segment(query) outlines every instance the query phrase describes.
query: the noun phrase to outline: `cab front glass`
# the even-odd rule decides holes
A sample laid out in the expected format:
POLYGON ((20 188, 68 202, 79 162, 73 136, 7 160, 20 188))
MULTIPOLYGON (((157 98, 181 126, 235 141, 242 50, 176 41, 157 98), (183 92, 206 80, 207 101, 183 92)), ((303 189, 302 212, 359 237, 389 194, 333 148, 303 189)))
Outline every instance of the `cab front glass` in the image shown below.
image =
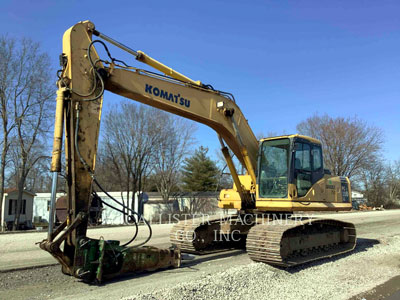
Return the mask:
POLYGON ((289 164, 290 142, 289 138, 282 138, 284 139, 267 140, 262 143, 261 148, 259 167, 259 194, 260 198, 286 198, 288 193, 288 176, 289 164))

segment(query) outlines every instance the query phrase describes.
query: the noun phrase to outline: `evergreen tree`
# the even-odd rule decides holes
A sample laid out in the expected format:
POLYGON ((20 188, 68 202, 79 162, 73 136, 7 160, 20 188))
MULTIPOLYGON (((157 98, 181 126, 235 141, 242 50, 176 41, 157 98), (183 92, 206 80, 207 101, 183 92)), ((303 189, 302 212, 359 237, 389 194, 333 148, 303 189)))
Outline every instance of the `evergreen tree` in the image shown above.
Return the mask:
POLYGON ((208 148, 200 146, 191 157, 185 159, 182 171, 182 178, 183 186, 184 190, 189 191, 194 191, 198 192, 203 191, 214 191, 217 186, 219 178, 219 169, 217 168, 216 163, 207 156, 208 148))

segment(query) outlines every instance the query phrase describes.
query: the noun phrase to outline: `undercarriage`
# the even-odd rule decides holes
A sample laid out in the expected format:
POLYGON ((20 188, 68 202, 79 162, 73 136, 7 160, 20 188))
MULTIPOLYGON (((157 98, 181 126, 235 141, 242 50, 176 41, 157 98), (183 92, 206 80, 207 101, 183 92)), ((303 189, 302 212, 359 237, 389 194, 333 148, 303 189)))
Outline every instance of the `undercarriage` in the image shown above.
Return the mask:
POLYGON ((287 214, 248 214, 217 217, 204 217, 181 221, 172 228, 170 236, 171 242, 183 252, 201 255, 233 249, 245 248, 250 258, 254 261, 282 267, 291 267, 312 261, 345 253, 354 249, 356 242, 356 232, 354 224, 331 219, 322 219, 298 216, 294 216, 287 214))

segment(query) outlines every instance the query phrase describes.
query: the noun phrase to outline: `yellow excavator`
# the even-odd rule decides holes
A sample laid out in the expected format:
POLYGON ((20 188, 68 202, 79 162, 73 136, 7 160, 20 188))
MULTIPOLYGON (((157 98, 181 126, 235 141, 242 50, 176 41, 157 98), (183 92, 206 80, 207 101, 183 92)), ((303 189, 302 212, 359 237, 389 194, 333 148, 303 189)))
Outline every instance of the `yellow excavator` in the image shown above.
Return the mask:
MULTIPOLYGON (((308 217, 294 213, 300 211, 345 211, 351 209, 351 191, 349 178, 331 175, 324 167, 321 143, 313 138, 296 134, 257 140, 232 94, 218 90, 199 81, 195 81, 155 60, 141 51, 135 51, 97 30, 92 22, 86 21, 76 24, 65 32, 63 39, 63 52, 60 58, 61 69, 58 74, 58 84, 54 138, 51 168, 53 175, 48 237, 39 246, 53 255, 62 264, 62 272, 89 282, 100 282, 124 273, 180 266, 182 252, 201 254, 244 246, 252 260, 278 266, 287 267, 351 251, 356 245, 356 231, 353 224, 332 219, 323 219, 308 217), (137 235, 137 220, 142 217, 115 199, 115 204, 102 201, 94 190, 94 185, 107 194, 96 178, 95 169, 103 96, 105 90, 209 126, 217 132, 222 151, 234 183, 234 188, 221 190, 218 206, 223 209, 236 210, 235 214, 179 221, 170 232, 171 248, 163 249, 146 246, 142 243, 134 246, 127 246, 137 235), (118 241, 88 238, 86 234, 90 204, 94 198, 112 208, 127 214, 129 219, 136 225, 136 233, 130 242, 123 245, 118 241), (64 136, 67 186, 67 218, 60 226, 54 227, 55 199, 58 175, 61 170, 61 158, 64 136), (139 61, 158 70, 161 74, 130 66, 111 56, 106 44, 111 44, 131 54, 139 61), (236 157, 246 172, 240 176, 233 162, 231 152, 236 157), (95 45, 103 48, 108 57, 100 58, 95 45)), ((143 219, 151 230, 150 224, 143 219)))

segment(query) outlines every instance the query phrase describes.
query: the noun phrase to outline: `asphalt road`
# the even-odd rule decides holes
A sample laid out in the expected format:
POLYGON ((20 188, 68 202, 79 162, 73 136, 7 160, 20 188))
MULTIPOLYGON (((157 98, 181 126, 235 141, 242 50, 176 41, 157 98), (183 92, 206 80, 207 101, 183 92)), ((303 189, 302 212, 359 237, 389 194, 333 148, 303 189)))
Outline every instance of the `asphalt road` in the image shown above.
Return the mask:
MULTIPOLYGON (((54 263, 54 259, 47 253, 39 249, 35 242, 39 242, 46 237, 46 233, 26 233, 22 234, 0 234, 0 273, 0 298, 27 299, 62 298, 69 297, 91 299, 105 298, 110 299, 117 299, 143 293, 154 292, 181 284, 183 282, 200 280, 206 276, 216 276, 222 271, 241 266, 252 264, 245 251, 237 250, 223 253, 201 256, 197 256, 194 260, 183 263, 182 268, 122 277, 101 286, 93 286, 85 284, 74 278, 61 274, 60 266, 53 266, 22 271, 4 272, 6 270, 37 266, 54 263)), ((386 240, 400 235, 400 209, 390 211, 375 211, 351 213, 323 214, 324 217, 334 218, 355 223, 357 230, 357 234, 361 241, 358 250, 370 247, 364 243, 371 243, 371 248, 375 242, 384 244, 386 240)), ((113 227, 111 228, 93 229, 89 230, 88 236, 95 238, 102 236, 106 239, 119 239, 126 242, 132 234, 132 227, 113 227)), ((169 239, 168 234, 172 225, 153 225, 153 238, 149 244, 159 247, 169 247, 169 239)), ((357 287, 353 292, 360 293, 383 283, 378 280, 364 285, 364 290, 357 287)), ((142 227, 138 242, 146 238, 146 228, 142 227)), ((336 258, 322 262, 328 264, 336 258)), ((388 257, 393 265, 393 258, 388 257)), ((395 275, 398 269, 393 269, 395 275)), ((394 268, 398 268, 397 264, 394 268)))

